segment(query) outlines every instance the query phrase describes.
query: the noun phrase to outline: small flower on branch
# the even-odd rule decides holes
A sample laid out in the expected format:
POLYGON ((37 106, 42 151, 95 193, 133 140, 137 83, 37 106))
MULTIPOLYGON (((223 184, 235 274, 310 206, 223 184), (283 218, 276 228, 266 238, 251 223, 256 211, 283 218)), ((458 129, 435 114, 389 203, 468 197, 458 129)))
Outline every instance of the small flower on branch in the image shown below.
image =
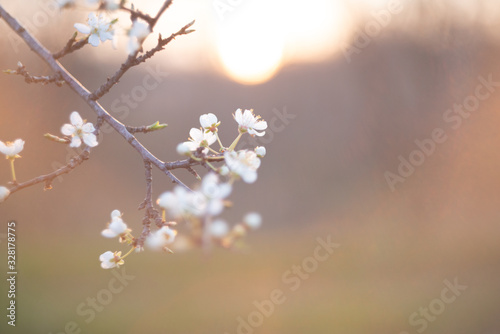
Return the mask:
POLYGON ((176 230, 171 229, 167 226, 163 226, 163 227, 148 236, 146 240, 146 246, 150 247, 151 249, 158 250, 162 249, 171 252, 166 246, 174 242, 177 232, 176 230))
POLYGON ((200 116, 200 123, 202 127, 205 132, 212 132, 214 133, 218 131, 218 126, 219 126, 221 122, 217 119, 216 115, 215 115, 211 113, 207 113, 209 114, 204 114, 200 116))
POLYGON ((92 46, 97 47, 100 43, 100 41, 104 43, 107 39, 108 40, 114 41, 114 31, 113 24, 117 22, 117 19, 110 21, 101 14, 97 17, 95 13, 90 13, 88 17, 88 25, 80 23, 75 23, 74 26, 80 33, 85 34, 89 34, 89 42, 92 46))
POLYGON ((7 188, 3 186, 0 186, 0 203, 6 200, 10 194, 10 190, 7 188))
POLYGON ((251 136, 265 136, 265 131, 264 131, 267 127, 267 122, 260 119, 262 117, 253 115, 253 110, 245 110, 243 113, 241 109, 237 109, 233 116, 239 127, 238 128, 239 132, 242 133, 248 132, 251 136), (258 132, 257 130, 261 131, 263 132, 258 132))
POLYGON ((119 210, 114 210, 111 214, 111 221, 108 225, 108 228, 104 230, 101 232, 102 236, 109 238, 113 238, 119 236, 123 239, 122 236, 123 236, 131 231, 129 230, 127 225, 123 220, 121 217, 121 214, 119 210))
POLYGON ((82 119, 80 115, 77 111, 73 111, 70 116, 71 124, 64 124, 60 131, 67 136, 71 136, 72 138, 70 145, 70 147, 80 147, 83 139, 84 143, 90 147, 94 147, 98 145, 97 139, 94 133, 95 129, 92 123, 88 123, 82 119))
POLYGON ((101 262, 101 267, 104 269, 109 269, 113 268, 118 267, 123 264, 124 264, 124 260, 121 256, 121 251, 116 252, 106 251, 105 253, 101 254, 99 258, 101 262))
POLYGON ((229 169, 233 174, 242 178, 244 182, 249 183, 254 183, 257 178, 257 169, 260 167, 261 161, 257 156, 257 155, 254 151, 246 150, 242 150, 237 152, 232 151, 224 153, 224 156, 226 164, 229 169))
POLYGON ((129 55, 135 54, 139 49, 141 45, 144 40, 151 32, 150 26, 146 23, 137 20, 133 22, 132 28, 128 31, 129 41, 127 46, 129 55))
POLYGON ((6 155, 6 158, 11 161, 10 162, 12 179, 12 182, 16 183, 16 175, 15 171, 14 162, 16 158, 20 158, 22 157, 18 154, 23 150, 24 146, 24 142, 25 143, 22 139, 17 139, 13 142, 9 142, 3 143, 5 142, 0 141, 0 152, 6 155))
POLYGON ((262 146, 259 146, 255 148, 255 152, 259 158, 261 158, 265 157, 266 153, 266 148, 262 146))
POLYGON ((0 152, 4 154, 5 154, 7 159, 11 159, 20 158, 19 153, 23 150, 25 142, 21 139, 17 139, 13 142, 9 142, 3 143, 5 142, 0 141, 0 152))
POLYGON ((185 142, 185 144, 191 151, 195 151, 200 147, 207 148, 217 140, 217 138, 213 132, 208 132, 208 133, 196 128, 192 128, 190 131, 190 136, 189 141, 185 142))

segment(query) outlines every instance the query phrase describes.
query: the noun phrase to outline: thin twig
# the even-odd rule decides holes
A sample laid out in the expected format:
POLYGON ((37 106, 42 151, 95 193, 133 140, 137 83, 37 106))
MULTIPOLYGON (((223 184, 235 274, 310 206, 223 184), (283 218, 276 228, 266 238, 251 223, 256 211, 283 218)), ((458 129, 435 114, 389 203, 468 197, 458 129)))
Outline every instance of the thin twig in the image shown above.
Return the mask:
POLYGON ((44 182, 45 184, 44 189, 51 189, 53 180, 60 175, 69 173, 84 162, 89 159, 90 153, 89 146, 83 152, 71 158, 68 164, 62 167, 51 173, 44 175, 39 176, 28 181, 21 183, 17 183, 13 188, 9 189, 11 194, 13 193, 27 187, 44 182))
POLYGON ((165 46, 178 36, 185 35, 195 31, 189 28, 195 23, 194 19, 193 21, 187 24, 178 31, 174 33, 169 37, 164 39, 160 35, 156 46, 141 56, 137 57, 133 63, 133 66, 137 65, 145 61, 150 58, 159 51, 163 50, 165 46))
POLYGON ((147 133, 155 131, 157 131, 157 129, 155 129, 150 126, 144 126, 138 127, 126 126, 127 131, 131 133, 131 134, 138 133, 147 133))
POLYGON ((89 43, 88 42, 89 36, 83 39, 76 42, 76 39, 77 33, 75 33, 62 50, 53 54, 53 58, 56 59, 62 58, 64 56, 72 52, 82 48, 84 46, 89 43))
POLYGON ((38 76, 30 75, 28 71, 26 71, 25 66, 19 62, 17 70, 4 70, 4 73, 11 74, 19 75, 24 77, 26 83, 40 83, 44 85, 51 83, 55 83, 59 87, 63 86, 64 80, 58 74, 49 76, 38 76))
POLYGON ((114 85, 118 83, 122 76, 132 67, 136 66, 150 58, 157 52, 161 50, 171 41, 177 36, 181 35, 188 34, 195 30, 186 30, 194 24, 194 21, 192 21, 177 32, 173 34, 168 38, 162 39, 160 34, 157 46, 147 52, 143 55, 139 57, 132 55, 128 56, 127 60, 120 66, 119 70, 94 92, 90 97, 93 100, 97 100, 107 93, 114 85))
POLYGON ((150 24, 153 22, 154 18, 153 18, 147 14, 142 13, 140 10, 128 8, 121 4, 119 8, 130 13, 132 21, 133 21, 137 18, 140 18, 144 20, 150 24))
POLYGON ((172 4, 173 0, 166 0, 163 4, 162 6, 155 17, 152 22, 149 22, 151 30, 152 31, 157 22, 162 15, 168 7, 172 4))

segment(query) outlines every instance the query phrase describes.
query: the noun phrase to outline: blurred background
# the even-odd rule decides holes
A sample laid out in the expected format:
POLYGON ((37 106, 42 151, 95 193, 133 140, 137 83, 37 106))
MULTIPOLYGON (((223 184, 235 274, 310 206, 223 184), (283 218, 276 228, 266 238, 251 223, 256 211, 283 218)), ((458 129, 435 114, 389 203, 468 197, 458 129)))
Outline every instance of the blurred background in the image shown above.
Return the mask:
MULTIPOLYGON (((500 83, 499 38, 500 7, 497 0, 334 0, 286 1, 282 0, 202 1, 174 1, 146 42, 146 48, 153 47, 158 33, 167 36, 195 18, 195 33, 177 38, 150 61, 129 71, 100 103, 127 126, 149 125, 158 120, 170 124, 166 130, 136 137, 163 161, 178 160, 175 148, 198 123, 199 115, 210 112, 219 116, 222 142, 230 143, 237 133, 232 114, 238 108, 252 108, 270 124, 266 136, 255 141, 243 140, 241 148, 264 145, 268 149, 255 185, 237 184, 231 197, 235 205, 224 213, 225 219, 236 224, 247 211, 259 211, 265 220, 261 229, 248 236, 243 252, 214 251, 208 259, 197 250, 167 254, 146 252, 129 256, 122 272, 101 270, 97 257, 106 250, 119 250, 120 245, 99 235, 114 208, 121 210, 130 228, 140 230, 142 214, 137 208, 145 193, 143 162, 117 134, 105 130, 85 164, 55 181, 50 192, 38 185, 16 193, 0 206, 0 250, 7 255, 7 221, 17 221, 17 327, 7 326, 5 314, 0 324, 1 333, 288 333, 376 334, 381 333, 500 333, 500 293, 499 130, 500 83), (319 238, 341 245, 322 262, 312 261, 319 238), (267 313, 255 306, 280 289, 286 299, 267 313), (430 141, 436 128, 444 139, 424 154, 415 142, 430 141), (454 302, 444 302, 442 291, 455 282, 467 287, 455 292, 454 302), (128 277, 120 291, 109 293, 115 274, 128 277), (308 276, 298 273, 296 266, 308 268, 308 276)), ((92 123, 97 117, 69 88, 28 84, 20 77, 0 74, 0 141, 26 140, 25 148, 15 167, 20 182, 57 169, 78 152, 44 139, 43 133, 57 134, 74 109, 92 123)), ((90 10, 85 7, 59 11, 50 0, 0 0, 1 4, 53 52, 61 49, 74 31, 74 22, 85 22, 90 10)), ((122 31, 115 51, 109 41, 97 48, 89 46, 60 60, 75 77, 93 91, 126 60, 126 33, 122 31)), ((49 68, 0 20, 0 68, 13 69, 20 60, 31 74, 51 75, 49 68)), ((154 171, 154 198, 173 187, 167 178, 154 171)), ((163 1, 137 0, 133 5, 154 16, 163 1)), ((0 162, 0 186, 10 181, 9 162, 0 162)), ((197 183, 190 173, 179 171, 175 174, 190 186, 197 183)), ((4 280, 0 301, 6 308, 8 284, 4 280)), ((118 15, 121 29, 129 27, 127 15, 118 15)), ((5 254, 0 267, 7 272, 5 254)))

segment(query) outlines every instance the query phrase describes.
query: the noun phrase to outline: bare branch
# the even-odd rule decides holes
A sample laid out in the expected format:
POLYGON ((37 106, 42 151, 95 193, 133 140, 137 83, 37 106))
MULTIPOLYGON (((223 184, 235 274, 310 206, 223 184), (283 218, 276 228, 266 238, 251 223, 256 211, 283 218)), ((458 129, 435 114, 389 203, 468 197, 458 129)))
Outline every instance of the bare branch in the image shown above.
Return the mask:
POLYGON ((47 76, 38 76, 30 75, 28 71, 26 71, 25 66, 18 62, 18 68, 15 70, 4 70, 4 73, 8 74, 12 74, 19 75, 24 77, 26 83, 40 83, 44 85, 51 83, 55 83, 59 88, 65 83, 61 76, 57 75, 47 76))
POLYGON ((56 59, 62 58, 63 56, 79 49, 88 44, 88 40, 89 36, 86 37, 86 38, 76 42, 76 39, 77 33, 75 32, 72 37, 67 43, 63 49, 58 52, 53 54, 53 58, 56 59))
POLYGON ((128 8, 121 4, 119 8, 130 13, 131 15, 131 20, 133 21, 137 19, 138 18, 140 18, 144 20, 150 24, 153 22, 154 18, 153 18, 147 14, 142 13, 141 11, 134 8, 128 8))
POLYGON ((166 0, 163 4, 162 6, 155 17, 152 22, 149 22, 151 29, 152 31, 154 27, 161 16, 170 5, 172 4, 173 0, 166 0))
POLYGON ((194 19, 193 21, 187 24, 183 27, 177 32, 173 34, 170 37, 163 39, 160 34, 157 45, 152 49, 148 51, 143 55, 136 58, 134 64, 135 65, 137 65, 141 63, 152 57, 155 53, 164 49, 164 47, 178 36, 188 34, 195 31, 191 29, 187 29, 189 28, 195 23, 194 19))
POLYGON ((129 55, 127 59, 120 67, 120 69, 93 93, 91 94, 90 98, 93 100, 97 100, 109 91, 114 85, 118 83, 121 78, 131 67, 136 66, 150 58, 157 52, 161 50, 171 41, 177 36, 181 35, 188 34, 195 30, 186 30, 193 25, 195 21, 192 21, 177 32, 173 34, 168 38, 162 39, 160 34, 157 46, 142 56, 138 57, 135 55, 129 55))
POLYGON ((51 189, 53 180, 60 175, 69 173, 84 162, 89 159, 90 153, 90 149, 88 146, 83 152, 76 156, 71 159, 68 164, 64 166, 49 174, 39 176, 26 182, 20 183, 15 184, 13 188, 9 189, 11 194, 13 193, 27 187, 44 182, 45 184, 44 189, 51 189))

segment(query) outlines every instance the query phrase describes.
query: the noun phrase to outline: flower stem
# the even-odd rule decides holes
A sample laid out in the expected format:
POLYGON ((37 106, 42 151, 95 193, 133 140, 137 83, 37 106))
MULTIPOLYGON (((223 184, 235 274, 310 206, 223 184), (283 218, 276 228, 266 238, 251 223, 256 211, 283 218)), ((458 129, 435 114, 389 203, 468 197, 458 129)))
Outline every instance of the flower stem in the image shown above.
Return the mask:
POLYGON ((219 154, 220 153, 216 151, 209 147, 208 148, 211 152, 215 154, 219 154))
POLYGON ((217 167, 216 169, 210 162, 206 161, 205 160, 206 165, 208 165, 213 171, 217 171, 217 167))
POLYGON ((16 177, 14 165, 14 160, 16 159, 12 158, 8 160, 10 160, 11 169, 12 177, 14 184, 16 181, 16 177))
POLYGON ((220 139, 218 135, 218 132, 215 132, 216 137, 221 149, 225 148, 224 147, 222 144, 220 139))
POLYGON ((243 134, 244 133, 239 133, 238 137, 236 138, 228 149, 228 151, 233 151, 243 134))
POLYGON ((123 259, 128 256, 128 255, 132 253, 132 252, 135 248, 136 247, 131 247, 131 248, 125 255, 121 256, 121 259, 123 259))

